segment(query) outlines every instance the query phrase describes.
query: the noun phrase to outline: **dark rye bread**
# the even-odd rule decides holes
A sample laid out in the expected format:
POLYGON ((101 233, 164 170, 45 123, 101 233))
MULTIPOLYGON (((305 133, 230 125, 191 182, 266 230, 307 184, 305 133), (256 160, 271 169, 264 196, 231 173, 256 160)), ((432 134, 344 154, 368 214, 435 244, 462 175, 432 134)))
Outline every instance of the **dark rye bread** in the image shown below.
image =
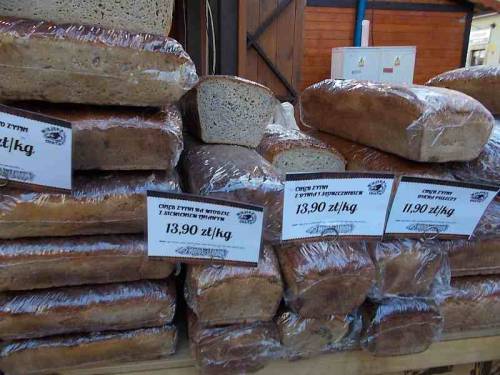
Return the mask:
POLYGON ((3 188, 0 198, 0 239, 13 239, 27 237, 51 237, 104 234, 116 234, 143 233, 145 229, 146 209, 146 190, 151 190, 167 192, 181 192, 176 172, 166 173, 135 172, 137 173, 79 175, 73 178, 73 194, 47 193, 31 192, 11 187, 3 188))
POLYGON ((147 258, 147 245, 143 235, 109 235, 107 236, 89 236, 57 238, 26 239, 2 241, 0 245, 0 291, 26 290, 89 284, 103 284, 116 282, 133 281, 144 279, 160 279, 167 278, 175 268, 175 264, 163 259, 147 258))
POLYGON ((196 83, 197 77, 194 64, 188 55, 177 41, 167 37, 149 34, 136 34, 125 31, 75 24, 56 24, 49 22, 4 17, 0 17, 0 100, 37 100, 60 103, 75 103, 107 105, 153 106, 158 107, 175 102, 196 83))
POLYGON ((36 102, 15 102, 9 104, 16 107, 69 121, 72 125, 73 149, 73 157, 72 161, 74 170, 105 170, 109 171, 124 170, 161 170, 166 171, 173 170, 176 166, 183 148, 182 123, 180 112, 175 106, 168 106, 162 110, 125 107, 111 107, 44 103, 36 102))
POLYGON ((296 129, 289 129, 277 124, 271 124, 267 126, 264 136, 257 149, 260 154, 274 166, 283 173, 302 172, 318 172, 322 171, 337 172, 345 171, 345 160, 338 151, 324 143, 296 129))
POLYGON ((170 323, 174 317, 176 305, 175 283, 171 280, 167 281, 140 281, 124 283, 57 288, 34 291, 0 293, 0 340, 7 341, 64 334, 106 331, 115 331, 160 326, 170 323))
POLYGON ((500 67, 496 66, 474 66, 454 70, 442 73, 429 80, 425 85, 447 88, 462 92, 474 98, 483 104, 488 110, 494 114, 500 114, 500 67))
POLYGON ((265 246, 257 267, 218 266, 212 265, 188 265, 184 293, 188 306, 196 315, 201 325, 208 326, 249 323, 250 322, 271 320, 275 314, 281 301, 283 293, 283 285, 277 259, 272 248, 265 246))
POLYGON ((263 137, 266 126, 272 121, 276 100, 271 90, 260 84, 242 78, 231 76, 206 76, 201 79, 196 86, 183 96, 180 102, 186 129, 206 143, 232 144, 256 148, 263 137))
POLYGON ((140 32, 164 35, 168 35, 171 27, 174 0, 123 0, 113 2, 93 0, 45 0, 41 1, 37 0, 0 0, 0 15, 40 20, 48 20, 58 23, 72 23, 93 25, 116 29, 126 30, 132 32, 140 32))
POLYGON ((177 340, 177 329, 173 326, 167 325, 162 327, 141 329, 126 331, 69 335, 16 341, 0 345, 0 370, 6 375, 26 375, 53 374, 60 371, 92 366, 98 366, 128 362, 158 359, 163 358, 175 352, 177 340))
POLYGON ((378 302, 367 301, 362 309, 364 327, 360 345, 366 350, 377 356, 391 356, 418 353, 426 350, 433 342, 437 340, 441 332, 443 320, 436 304, 432 299, 420 298, 385 298, 378 302))
POLYGON ((288 306, 305 318, 320 318, 332 315, 345 315, 361 305, 365 299, 374 282, 375 274, 375 268, 369 256, 364 242, 348 242, 327 241, 323 242, 312 242, 299 244, 283 245, 276 248, 285 284, 285 300, 288 306))
POLYGON ((352 80, 332 80, 328 79, 311 86, 304 90, 300 99, 300 116, 304 125, 320 130, 415 161, 426 162, 467 161, 477 157, 488 140, 494 121, 492 115, 477 101, 460 92, 439 88, 418 85, 408 86, 352 80))

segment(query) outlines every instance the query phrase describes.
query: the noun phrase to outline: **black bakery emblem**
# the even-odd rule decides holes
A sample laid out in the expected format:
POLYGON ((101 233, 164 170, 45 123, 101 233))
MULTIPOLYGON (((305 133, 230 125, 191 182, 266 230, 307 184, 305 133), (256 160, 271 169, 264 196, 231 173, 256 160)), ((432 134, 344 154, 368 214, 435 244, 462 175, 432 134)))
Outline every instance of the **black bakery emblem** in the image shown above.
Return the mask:
POLYGON ((254 212, 250 211, 240 211, 237 215, 240 223, 247 224, 253 224, 256 222, 257 218, 256 214, 254 212))
POLYGON ((64 130, 60 128, 56 127, 48 127, 44 129, 43 128, 42 132, 46 142, 47 143, 61 146, 65 144, 66 140, 66 135, 64 130))
POLYGON ((470 200, 471 202, 480 203, 486 200, 488 196, 488 192, 482 191, 478 192, 475 192, 471 194, 471 198, 470 200))
POLYGON ((368 185, 369 193, 371 195, 382 195, 386 190, 387 186, 385 181, 381 180, 377 180, 372 182, 368 185))
POLYGON ((182 247, 175 249, 175 252, 182 255, 194 257, 204 257, 214 259, 218 259, 223 260, 228 256, 228 251, 225 249, 210 248, 191 246, 185 246, 187 247, 182 247))

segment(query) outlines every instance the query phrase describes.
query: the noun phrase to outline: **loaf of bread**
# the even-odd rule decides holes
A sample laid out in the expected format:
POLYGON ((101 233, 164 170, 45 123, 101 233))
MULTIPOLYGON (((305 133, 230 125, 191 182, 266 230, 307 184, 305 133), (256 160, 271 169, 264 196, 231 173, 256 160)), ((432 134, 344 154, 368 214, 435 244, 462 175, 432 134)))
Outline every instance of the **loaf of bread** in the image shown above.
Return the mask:
POLYGON ((345 242, 330 241, 326 242, 312 242, 295 245, 291 244, 276 248, 285 284, 285 298, 287 305, 303 317, 310 318, 321 318, 333 315, 344 315, 348 314, 361 305, 365 299, 374 282, 375 274, 375 268, 369 256, 364 242, 345 242))
POLYGON ((265 245, 258 267, 248 267, 205 265, 198 265, 188 266, 185 285, 185 297, 188 305, 197 316, 199 323, 205 326, 248 323, 250 322, 271 320, 275 314, 281 301, 283 293, 283 286, 277 259, 272 248, 265 245))
POLYGON ((72 122, 73 152, 72 164, 74 170, 105 170, 109 171, 126 170, 173 170, 176 166, 183 148, 182 125, 181 114, 175 106, 168 106, 162 110, 121 107, 111 107, 59 104, 38 103, 30 102, 15 102, 10 105, 34 112, 72 122))
POLYGON ((0 15, 39 20, 48 20, 58 23, 70 23, 94 25, 115 29, 163 35, 168 35, 171 27, 174 0, 153 1, 149 0, 121 0, 117 2, 102 2, 95 0, 45 0, 41 2, 37 0, 0 0, 0 15))
POLYGON ((457 278, 453 278, 450 289, 443 292, 439 299, 439 306, 444 319, 444 324, 443 333, 451 333, 496 328, 500 328, 500 275, 491 275, 489 276, 477 276, 457 278))
POLYGON ((205 76, 195 87, 182 97, 181 105, 185 126, 191 133, 206 143, 227 144, 255 147, 260 143, 266 127, 272 120, 276 100, 271 90, 260 84, 242 78, 231 76, 205 76))
POLYGON ((167 278, 173 271, 175 264, 161 258, 148 258, 147 251, 147 245, 142 235, 113 235, 111 236, 89 236, 62 238, 26 239, 3 241, 0 246, 0 292, 6 291, 38 289, 89 284, 100 284, 148 279, 160 279, 167 278))
POLYGON ((175 102, 196 83, 197 78, 195 67, 189 56, 178 42, 167 37, 149 34, 136 34, 125 31, 75 24, 55 24, 50 22, 4 17, 0 17, 0 100, 39 100, 60 103, 75 103, 109 105, 151 106, 158 107, 175 102))
POLYGON ((370 293, 372 297, 379 298, 393 296, 425 296, 430 294, 433 285, 437 277, 445 263, 445 251, 441 249, 441 241, 427 241, 423 242, 418 240, 405 239, 382 242, 368 243, 369 252, 375 265, 376 273, 376 281, 375 286, 370 293))
POLYGON ((345 170, 345 162, 342 156, 335 149, 320 141, 296 129, 287 129, 281 125, 275 124, 271 124, 267 126, 265 134, 257 149, 257 151, 275 167, 283 173, 302 172, 318 172, 322 171, 335 172, 340 172, 345 170))
POLYGON ((433 342, 438 340, 442 329, 443 319, 434 300, 423 298, 401 298, 396 297, 384 299, 378 302, 367 301, 362 309, 364 327, 360 345, 366 350, 377 356, 389 356, 410 354, 425 351, 433 342))
POLYGON ((494 123, 493 116, 476 100, 456 91, 440 88, 421 86, 402 86, 391 84, 349 80, 331 80, 327 79, 308 88, 301 94, 300 105, 301 120, 307 126, 320 130, 415 161, 426 162, 467 161, 477 157, 488 140, 494 123))
POLYGON ((0 370, 6 375, 28 375, 53 374, 60 371, 92 366, 100 366, 114 363, 118 364, 124 362, 158 359, 175 353, 177 338, 177 331, 174 326, 168 325, 163 327, 151 328, 126 331, 70 335, 16 341, 0 345, 0 370))
POLYGON ((267 241, 281 240, 281 230, 283 195, 283 181, 281 173, 255 151, 245 147, 230 145, 209 145, 193 144, 188 146, 181 163, 186 181, 187 188, 190 193, 251 204, 265 207, 265 224, 264 236, 267 241))
POLYGON ((152 190, 168 192, 180 192, 178 177, 176 173, 156 173, 144 172, 140 173, 114 174, 110 173, 103 174, 81 175, 75 177, 73 181, 73 193, 69 195, 54 193, 46 193, 30 192, 12 187, 3 188, 0 197, 0 239, 12 239, 26 237, 68 236, 103 234, 114 234, 143 233, 146 225, 146 190, 152 190))
POLYGON ((202 375, 225 375, 244 374, 256 371, 265 366, 266 362, 281 355, 281 350, 278 332, 273 322, 261 322, 206 328, 199 324, 194 314, 189 314, 188 323, 188 332, 192 354, 196 361, 202 375))
POLYGON ((500 66, 473 66, 471 67, 461 68, 440 74, 428 81, 426 84, 431 86, 442 87, 462 92, 474 98, 483 104, 488 110, 494 114, 500 114, 500 66))
POLYGON ((56 288, 33 291, 11 292, 0 294, 0 340, 8 341, 20 339, 34 338, 71 333, 79 333, 105 331, 116 331, 158 326, 162 326, 171 322, 174 316, 176 304, 175 283, 171 281, 140 281, 124 283, 56 288))
POLYGON ((452 276, 479 275, 492 274, 500 274, 500 201, 493 201, 485 212, 478 225, 471 240, 456 240, 444 242, 448 257, 451 270, 452 276))

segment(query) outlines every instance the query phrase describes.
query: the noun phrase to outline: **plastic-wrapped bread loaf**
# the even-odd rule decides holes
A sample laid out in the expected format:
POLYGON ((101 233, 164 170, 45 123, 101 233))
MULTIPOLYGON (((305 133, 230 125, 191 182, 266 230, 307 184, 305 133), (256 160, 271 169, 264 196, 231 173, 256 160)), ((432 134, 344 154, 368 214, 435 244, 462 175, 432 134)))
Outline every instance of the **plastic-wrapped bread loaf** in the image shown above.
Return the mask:
POLYGON ((168 106, 162 110, 121 107, 110 107, 75 105, 61 105, 44 103, 16 102, 11 105, 27 110, 62 119, 72 123, 73 151, 73 170, 80 170, 173 170, 176 166, 183 148, 182 123, 180 112, 173 106, 168 106))
POLYGON ((375 265, 376 273, 376 281, 375 286, 371 293, 372 297, 381 298, 391 296, 425 296, 430 294, 434 283, 441 272, 445 272, 444 249, 441 249, 441 245, 440 241, 427 241, 423 242, 418 240, 404 239, 385 242, 368 243, 369 252, 375 265))
POLYGON ((182 159, 182 165, 187 184, 187 188, 190 193, 204 195, 216 198, 231 200, 265 207, 265 224, 264 237, 268 242, 281 239, 281 229, 283 194, 283 182, 280 173, 268 162, 255 151, 245 147, 230 145, 209 145, 191 144, 182 159))
POLYGON ((428 81, 426 84, 432 86, 442 87, 459 91, 464 93, 478 100, 490 111, 494 114, 500 114, 500 67, 496 66, 474 66, 454 70, 442 73, 428 81))
POLYGON ((100 285, 57 288, 34 291, 0 293, 0 340, 8 341, 19 339, 33 338, 72 333, 107 331, 115 331, 160 326, 170 323, 174 317, 176 305, 175 286, 173 280, 167 281, 139 281, 135 282, 100 285))
POLYGON ((133 32, 142 32, 163 35, 168 35, 171 27, 174 1, 170 0, 159 1, 145 0, 122 0, 117 4, 92 0, 83 1, 77 0, 45 0, 41 3, 37 0, 16 0, 14 4, 9 0, 0 0, 0 15, 51 21, 61 23, 73 23, 95 25, 116 29, 127 30, 133 32))
POLYGON ((281 125, 275 124, 271 124, 267 126, 264 136, 257 149, 258 152, 274 166, 283 173, 300 172, 318 172, 322 171, 339 172, 345 170, 345 162, 342 156, 335 149, 320 141, 296 129, 287 129, 281 125))
POLYGON ((328 80, 309 86, 302 94, 300 101, 301 121, 308 126, 415 161, 426 162, 467 161, 477 157, 488 140, 494 121, 493 117, 482 104, 462 93, 441 88, 422 86, 402 86, 391 84, 349 80, 328 80))
POLYGON ((364 327, 360 345, 366 350, 377 356, 390 356, 417 353, 424 351, 435 341, 439 339, 441 332, 443 319, 434 300, 423 298, 401 298, 396 297, 385 299, 376 303, 367 300, 362 310, 364 327))
POLYGON ((116 234, 143 233, 145 228, 146 206, 146 190, 152 190, 168 192, 179 192, 180 188, 177 173, 167 173, 138 173, 116 174, 109 173, 97 175, 79 175, 73 179, 73 193, 69 195, 54 193, 29 192, 11 187, 3 188, 0 195, 0 239, 12 239, 26 237, 69 236, 101 234, 116 234))
POLYGON ((202 375, 223 375, 244 374, 256 371, 265 366, 266 362, 282 355, 278 333, 274 322, 259 322, 218 327, 202 327, 197 320, 195 315, 191 313, 188 317, 188 331, 191 350, 202 375))
POLYGON ((278 256, 285 284, 285 300, 292 309, 303 317, 310 318, 319 318, 334 315, 344 315, 348 314, 361 305, 365 299, 374 282, 375 274, 375 268, 369 256, 364 242, 345 242, 329 241, 327 242, 312 242, 295 245, 284 245, 277 249, 278 256))
POLYGON ((113 236, 91 236, 60 238, 26 239, 3 241, 0 245, 0 291, 26 290, 89 284, 102 284, 115 282, 134 281, 144 279, 160 279, 167 278, 173 271, 175 264, 163 259, 147 258, 147 245, 142 235, 115 235, 113 236))
POLYGON ((194 64, 188 55, 177 41, 160 35, 131 33, 126 31, 74 24, 55 24, 50 22, 4 17, 0 18, 0 100, 39 100, 58 103, 75 103, 109 105, 151 106, 158 107, 175 102, 196 83, 197 77, 194 64))
POLYGON ((173 326, 167 325, 161 327, 124 331, 58 336, 36 339, 21 340, 0 345, 0 370, 6 375, 38 375, 43 374, 48 375, 60 371, 92 366, 98 366, 115 363, 158 359, 173 354, 176 348, 177 338, 177 329, 173 326))
POLYGON ((200 323, 205 326, 246 323, 250 322, 271 320, 275 314, 281 301, 283 293, 283 287, 278 262, 272 248, 265 246, 258 267, 248 267, 205 265, 188 266, 185 287, 185 297, 188 305, 197 316, 200 323))

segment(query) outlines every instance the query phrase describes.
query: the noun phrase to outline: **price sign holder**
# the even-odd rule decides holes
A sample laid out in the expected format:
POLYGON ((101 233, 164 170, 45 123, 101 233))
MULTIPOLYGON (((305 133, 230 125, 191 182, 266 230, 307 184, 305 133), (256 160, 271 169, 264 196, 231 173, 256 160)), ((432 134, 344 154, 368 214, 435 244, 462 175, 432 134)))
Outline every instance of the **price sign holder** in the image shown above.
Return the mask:
POLYGON ((31 112, 6 106, 0 104, 0 187, 12 186, 17 187, 27 187, 35 191, 52 191, 64 193, 70 193, 72 188, 72 123, 31 112))
POLYGON ((153 257, 160 257, 186 263, 248 266, 257 267, 263 245, 262 237, 263 229, 264 211, 262 207, 223 200, 186 194, 168 193, 147 191, 147 222, 148 256, 153 257))
POLYGON ((480 219, 489 205, 498 193, 498 188, 491 186, 425 178, 403 176, 398 186, 390 211, 385 232, 385 238, 414 238, 465 239, 470 238, 480 219))
POLYGON ((316 239, 320 240, 345 238, 350 239, 382 239, 388 208, 395 178, 393 174, 373 173, 326 173, 296 173, 286 175, 284 199, 282 241, 293 241, 305 239, 316 239))

